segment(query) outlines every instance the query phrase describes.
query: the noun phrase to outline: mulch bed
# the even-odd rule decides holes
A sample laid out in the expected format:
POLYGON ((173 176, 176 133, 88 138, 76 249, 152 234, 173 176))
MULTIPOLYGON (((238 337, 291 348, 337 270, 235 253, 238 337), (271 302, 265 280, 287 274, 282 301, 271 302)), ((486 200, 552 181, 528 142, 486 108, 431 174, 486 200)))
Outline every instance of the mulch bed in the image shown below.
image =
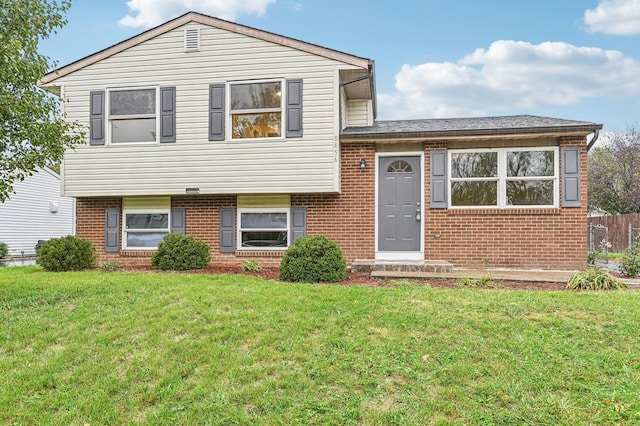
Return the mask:
MULTIPOLYGON (((186 273, 221 274, 242 274, 242 275, 259 277, 266 280, 279 280, 279 273, 278 268, 273 268, 265 267, 259 272, 252 272, 244 271, 241 266, 210 266, 206 269, 189 271, 186 273)), ((566 283, 550 282, 516 281, 503 280, 493 280, 507 289, 532 290, 566 290, 566 283)), ((365 285, 373 287, 382 287, 393 286, 398 280, 371 278, 368 273, 362 272, 348 272, 347 278, 343 281, 333 285, 365 285)), ((457 288, 458 279, 446 279, 430 278, 422 281, 434 288, 457 288)), ((154 270, 149 266, 137 266, 135 267, 122 267, 118 270, 140 272, 146 272, 163 273, 160 271, 154 270)), ((414 280, 409 280, 415 282, 421 282, 414 280)))

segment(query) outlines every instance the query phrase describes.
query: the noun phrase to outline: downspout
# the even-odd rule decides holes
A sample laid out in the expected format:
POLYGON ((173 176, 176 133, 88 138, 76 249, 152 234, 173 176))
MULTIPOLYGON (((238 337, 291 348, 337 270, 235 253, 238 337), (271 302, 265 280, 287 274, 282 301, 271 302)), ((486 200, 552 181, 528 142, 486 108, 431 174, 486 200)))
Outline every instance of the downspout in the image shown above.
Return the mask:
POLYGON ((370 62, 367 74, 361 76, 345 82, 340 83, 340 87, 344 87, 344 86, 364 80, 368 79, 370 88, 372 95, 373 119, 377 118, 377 104, 375 82, 374 76, 375 70, 375 65, 373 61, 370 62))
POLYGON ((587 153, 597 141, 599 137, 599 130, 597 129, 594 130, 594 135, 590 142, 588 143, 587 148, 587 153))

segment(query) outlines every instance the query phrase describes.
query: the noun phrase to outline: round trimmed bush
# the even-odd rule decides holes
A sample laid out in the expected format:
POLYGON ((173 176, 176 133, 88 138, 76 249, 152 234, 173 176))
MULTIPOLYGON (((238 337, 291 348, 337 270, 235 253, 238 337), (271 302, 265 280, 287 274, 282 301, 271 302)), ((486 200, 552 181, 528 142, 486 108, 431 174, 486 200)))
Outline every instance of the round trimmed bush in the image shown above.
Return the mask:
POLYGON ((306 282, 310 283, 327 282, 338 282, 343 280, 347 277, 346 267, 346 263, 342 255, 342 251, 335 243, 324 236, 318 235, 314 236, 305 236, 298 239, 288 248, 281 262, 279 271, 281 280, 291 282, 306 282))
POLYGON ((73 236, 64 237, 51 239, 43 243, 39 248, 37 252, 38 256, 38 262, 45 270, 57 272, 70 271, 76 271, 88 269, 94 266, 96 259, 95 248, 89 240, 73 236))
POLYGON ((6 243, 2 242, 0 242, 0 259, 3 259, 7 257, 8 255, 8 246, 6 243))
POLYGON ((181 270, 202 269, 206 268, 211 258, 208 245, 202 241, 196 240, 193 236, 185 235, 175 232, 166 235, 163 240, 158 246, 157 251, 152 255, 151 262, 153 268, 164 270, 181 270))

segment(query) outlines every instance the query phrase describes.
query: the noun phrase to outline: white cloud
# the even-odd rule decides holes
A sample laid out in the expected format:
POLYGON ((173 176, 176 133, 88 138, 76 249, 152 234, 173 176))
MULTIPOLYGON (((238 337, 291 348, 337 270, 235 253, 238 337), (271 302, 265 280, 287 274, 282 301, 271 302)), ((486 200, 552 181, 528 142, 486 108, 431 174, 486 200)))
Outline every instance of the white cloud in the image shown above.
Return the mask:
POLYGON ((591 33, 601 32, 600 33, 616 35, 629 35, 640 34, 640 0, 601 0, 595 9, 585 11, 584 17, 584 21, 587 26, 587 31, 591 33))
POLYGON ((120 26, 150 28, 190 11, 195 11, 227 20, 234 21, 237 14, 242 13, 260 16, 265 14, 268 6, 277 0, 129 0, 127 5, 131 13, 127 15, 118 22, 120 26))
POLYGON ((382 94, 378 98, 381 114, 385 119, 402 118, 419 118, 487 115, 510 109, 528 109, 575 104, 586 98, 609 96, 627 97, 640 95, 640 61, 625 56, 618 51, 587 47, 579 47, 560 42, 547 42, 536 45, 524 42, 502 40, 492 43, 488 49, 478 49, 455 63, 427 63, 414 66, 405 64, 396 75, 396 93, 382 94))

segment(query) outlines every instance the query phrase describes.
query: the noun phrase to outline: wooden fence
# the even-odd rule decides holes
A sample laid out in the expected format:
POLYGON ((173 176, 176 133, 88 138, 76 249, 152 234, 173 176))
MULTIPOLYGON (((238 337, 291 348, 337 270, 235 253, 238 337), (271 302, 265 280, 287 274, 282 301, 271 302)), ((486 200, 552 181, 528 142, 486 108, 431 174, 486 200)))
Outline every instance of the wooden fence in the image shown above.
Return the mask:
POLYGON ((611 216, 589 217, 588 220, 589 225, 594 227, 594 243, 596 247, 604 237, 604 231, 602 227, 608 228, 608 237, 609 241, 612 245, 610 252, 624 252, 629 245, 630 227, 632 234, 632 239, 640 234, 640 214, 630 214, 611 216))

